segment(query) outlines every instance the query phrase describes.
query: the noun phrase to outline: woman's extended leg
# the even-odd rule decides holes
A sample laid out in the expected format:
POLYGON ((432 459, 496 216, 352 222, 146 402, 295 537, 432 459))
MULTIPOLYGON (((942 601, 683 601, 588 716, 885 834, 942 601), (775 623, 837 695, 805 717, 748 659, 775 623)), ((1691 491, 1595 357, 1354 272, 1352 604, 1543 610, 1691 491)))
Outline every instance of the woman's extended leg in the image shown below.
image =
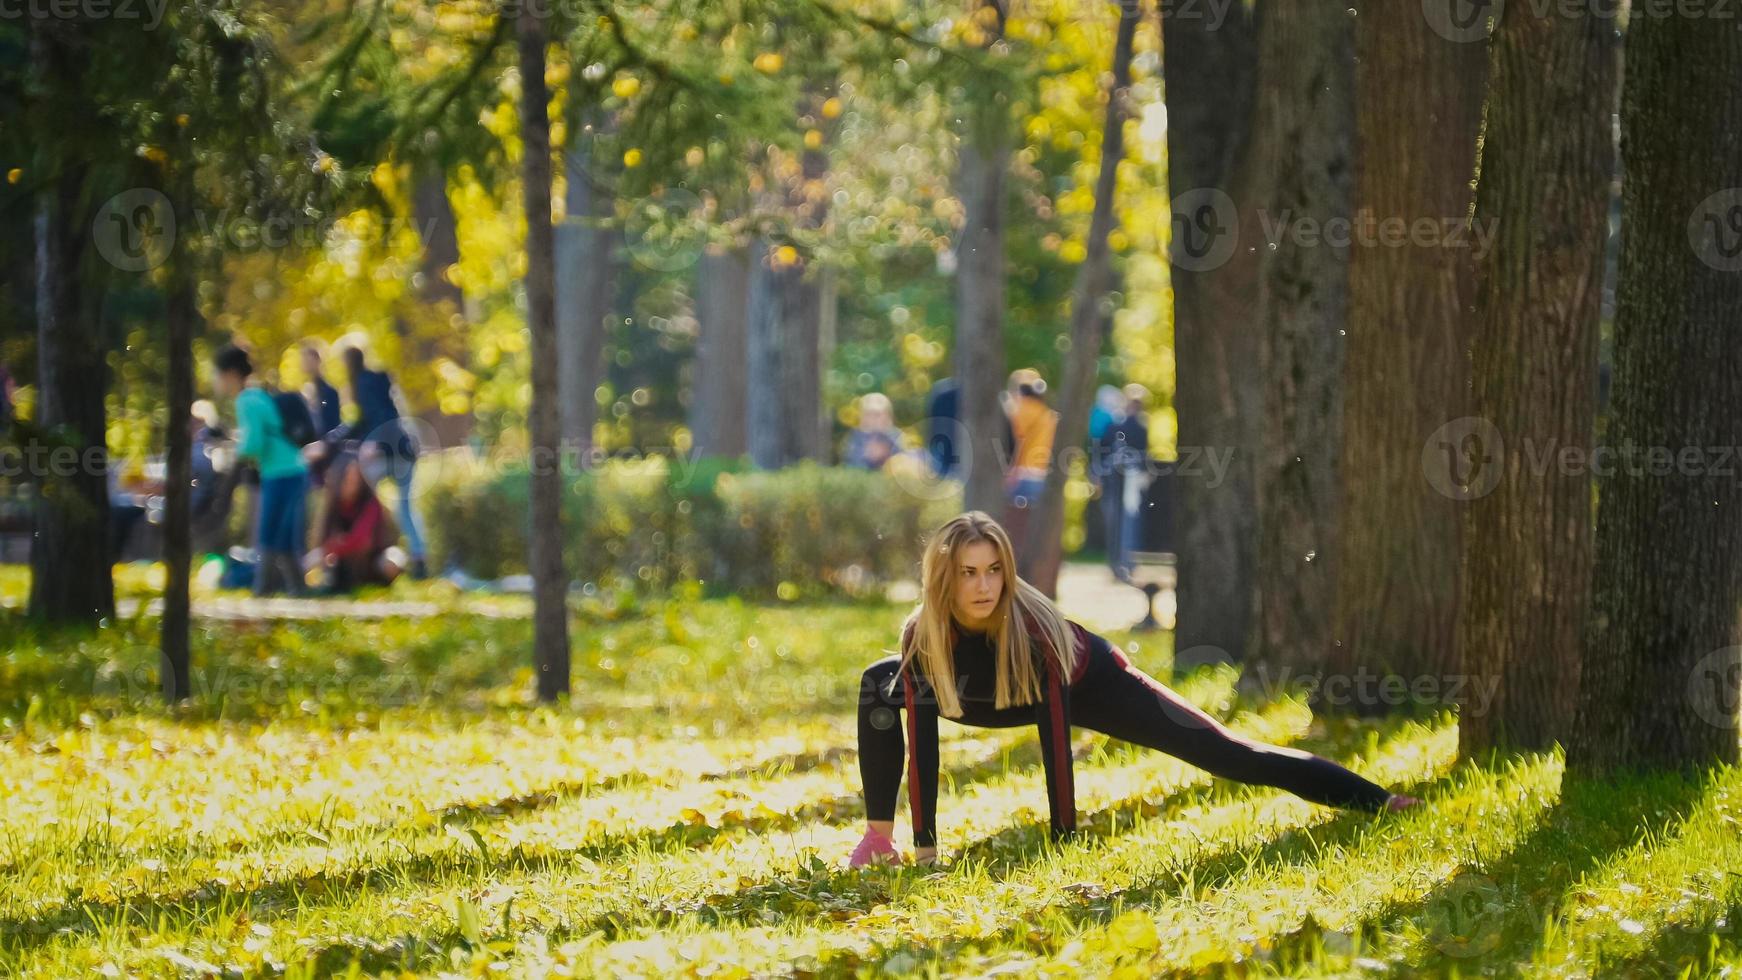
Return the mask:
POLYGON ((1374 811, 1385 809, 1391 796, 1388 790, 1330 760, 1298 749, 1269 745, 1241 737, 1137 668, 1116 648, 1101 649, 1096 643, 1087 672, 1071 691, 1074 724, 1172 755, 1219 777, 1286 790, 1307 800, 1327 806, 1374 811))

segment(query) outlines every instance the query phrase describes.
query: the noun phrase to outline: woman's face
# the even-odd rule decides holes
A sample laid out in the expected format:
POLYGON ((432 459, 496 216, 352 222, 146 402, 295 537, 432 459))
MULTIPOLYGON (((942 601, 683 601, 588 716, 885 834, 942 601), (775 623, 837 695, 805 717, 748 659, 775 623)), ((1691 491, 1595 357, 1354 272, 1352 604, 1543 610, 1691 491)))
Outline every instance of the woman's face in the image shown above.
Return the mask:
POLYGON ((973 541, 958 550, 956 557, 953 612, 957 620, 965 627, 975 630, 986 629, 1003 593, 1005 571, 996 549, 989 541, 973 541))
POLYGON ((215 373, 213 380, 213 386, 216 393, 219 397, 228 398, 233 397, 239 393, 243 386, 243 376, 233 371, 220 371, 215 373))

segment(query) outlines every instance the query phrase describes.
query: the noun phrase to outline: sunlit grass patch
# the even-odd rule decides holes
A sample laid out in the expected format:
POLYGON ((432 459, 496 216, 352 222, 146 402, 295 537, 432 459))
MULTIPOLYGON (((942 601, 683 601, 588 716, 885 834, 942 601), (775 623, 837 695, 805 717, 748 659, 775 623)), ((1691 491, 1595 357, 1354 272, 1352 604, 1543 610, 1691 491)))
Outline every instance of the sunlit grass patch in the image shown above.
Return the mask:
MULTIPOLYGON (((629 608, 577 610, 575 695, 554 708, 530 702, 526 623, 451 609, 423 619, 201 624, 194 651, 210 696, 173 711, 125 673, 155 669, 154 621, 122 619, 95 633, 10 632, 0 646, 0 783, 0 974, 161 976, 504 975, 524 976, 1183 975, 1701 975, 1740 965, 1734 927, 1742 900, 1737 774, 1563 783, 1558 754, 1456 765, 1454 717, 1318 718, 1300 699, 1241 697, 1233 668, 1205 668, 1169 683, 1245 735, 1306 748, 1428 798, 1425 808, 1377 817, 1322 808, 1275 790, 1226 783, 1166 755, 1076 731, 1079 838, 1060 847, 1048 841, 1044 782, 1032 729, 990 731, 943 724, 939 866, 848 870, 843 862, 863 826, 853 739, 859 670, 892 644, 899 606, 844 603, 757 605, 678 599, 629 608)), ((1137 639, 1139 664, 1167 678, 1166 635, 1137 639)))

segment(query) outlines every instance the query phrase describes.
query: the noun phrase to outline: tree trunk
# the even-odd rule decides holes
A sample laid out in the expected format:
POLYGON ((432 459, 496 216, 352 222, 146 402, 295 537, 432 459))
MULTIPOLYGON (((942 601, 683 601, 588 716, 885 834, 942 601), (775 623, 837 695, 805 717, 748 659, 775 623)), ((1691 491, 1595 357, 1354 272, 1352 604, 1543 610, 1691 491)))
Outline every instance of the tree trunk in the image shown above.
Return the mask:
POLYGON ((564 157, 567 176, 565 220, 556 231, 556 265, 562 272, 557 281, 558 348, 562 438, 566 452, 583 456, 591 449, 598 408, 595 393, 603 377, 603 353, 607 318, 611 315, 617 251, 621 235, 611 223, 614 212, 610 190, 601 183, 588 136, 583 133, 564 157))
POLYGON ((747 309, 749 341, 748 352, 748 448, 752 463, 760 469, 778 469, 791 462, 782 416, 787 412, 787 398, 781 387, 784 371, 781 345, 783 323, 795 315, 784 308, 793 292, 781 279, 800 275, 795 269, 775 269, 776 249, 767 239, 758 239, 751 252, 752 264, 747 309))
POLYGON ((523 197, 527 231, 527 270, 525 280, 530 338, 532 398, 530 412, 530 491, 531 527, 528 562, 534 582, 534 659, 539 699, 550 702, 568 693, 570 680, 569 643, 566 613, 567 578, 563 554, 562 489, 554 282, 554 235, 551 217, 552 179, 547 89, 544 83, 546 35, 544 21, 531 11, 518 13, 517 36, 522 91, 523 197))
POLYGON ((748 315, 750 323, 749 451, 754 464, 761 469, 778 469, 806 459, 822 459, 827 455, 819 429, 821 402, 820 337, 821 283, 806 280, 802 265, 780 267, 777 250, 764 243, 757 251, 759 259, 752 272, 748 315))
POLYGON ((1732 454, 1742 442, 1742 349, 1737 328, 1742 292, 1742 36, 1693 17, 1635 17, 1628 31, 1622 100, 1623 218, 1607 460, 1596 461, 1600 482, 1591 614, 1585 635, 1582 688, 1568 766, 1596 772, 1626 768, 1674 768, 1738 763, 1738 676, 1742 668, 1742 486, 1732 454))
MULTIPOLYGON (((1005 385, 1007 365, 1003 327, 1006 305, 1006 281, 1004 228, 1010 149, 1008 104, 996 96, 983 106, 970 99, 970 123, 959 144, 955 190, 964 207, 964 221, 955 250, 956 312, 954 370, 958 385, 956 434, 952 442, 953 451, 962 455, 965 509, 1001 515, 1005 503, 1004 410, 999 397, 1005 385)), ((1004 0, 979 0, 976 7, 996 14, 984 43, 988 48, 1003 37, 1005 17, 1004 0)))
MULTIPOLYGON (((752 264, 749 310, 750 350, 750 455, 758 468, 777 469, 804 460, 828 460, 828 420, 823 399, 823 337, 825 326, 833 324, 835 296, 828 270, 816 267, 812 256, 798 244, 763 240, 752 264)), ((795 227, 810 229, 820 226, 827 206, 822 191, 828 156, 818 149, 806 149, 796 185, 788 189, 785 205, 795 227)))
POLYGON ((821 430, 824 408, 822 394, 822 336, 825 270, 814 268, 807 275, 801 271, 780 278, 781 287, 789 292, 780 307, 785 314, 780 320, 781 386, 786 406, 782 421, 785 464, 807 460, 829 461, 829 450, 821 430))
MULTIPOLYGON (((41 194, 36 219, 36 297, 38 324, 38 400, 35 426, 45 445, 46 465, 32 477, 37 486, 36 532, 31 549, 31 586, 28 607, 29 615, 49 622, 94 624, 114 613, 107 473, 105 392, 109 381, 104 346, 79 273, 87 220, 79 205, 84 183, 84 166, 67 161, 41 194)), ((39 50, 54 44, 39 36, 35 41, 39 50)))
POLYGON ((1350 214, 1354 117, 1353 22, 1344 9, 1306 0, 1274 0, 1261 36, 1257 148, 1270 179, 1260 302, 1260 371, 1265 391, 1261 453, 1256 461, 1257 535, 1257 629, 1248 664, 1249 684, 1286 683, 1288 674, 1316 674, 1330 645, 1337 571, 1338 499, 1337 456, 1341 434, 1343 344, 1348 300, 1348 247, 1292 232, 1348 220, 1350 214))
POLYGON ((751 254, 747 248, 710 246, 704 251, 698 263, 695 306, 699 332, 692 372, 692 397, 690 413, 694 452, 700 456, 738 457, 748 452, 747 399, 749 360, 748 315, 751 254))
MULTIPOLYGON (((437 159, 425 158, 415 164, 412 203, 413 216, 422 246, 419 273, 419 301, 441 312, 446 326, 437 335, 417 338, 417 356, 426 369, 440 356, 464 367, 468 362, 466 301, 462 290, 448 278, 448 269, 460 261, 455 215, 447 195, 447 172, 437 159)), ((472 413, 446 414, 438 403, 423 408, 416 413, 440 447, 462 445, 472 430, 472 413)))
MULTIPOLYGON (((1400 675, 1410 684, 1447 684, 1459 668, 1454 645, 1458 584, 1460 506, 1424 479, 1424 449, 1444 424, 1465 415, 1472 264, 1469 236, 1445 231, 1467 224, 1486 61, 1483 39, 1447 40, 1420 6, 1375 1, 1362 4, 1356 23, 1356 200, 1349 272, 1349 311, 1345 355, 1344 424, 1339 463, 1343 489, 1335 628, 1327 669, 1342 681, 1369 672, 1400 675)), ((1390 708, 1381 698, 1359 696, 1320 703, 1374 715, 1390 708)), ((1462 0, 1431 0, 1429 13, 1462 0)))
POLYGON ((1593 514, 1590 475, 1586 467, 1534 466, 1543 452, 1568 447, 1587 457, 1592 445, 1598 336, 1613 149, 1611 135, 1616 81, 1612 23, 1589 12, 1577 17, 1515 3, 1503 11, 1493 37, 1474 224, 1496 232, 1492 249, 1476 258, 1476 312, 1470 357, 1472 417, 1481 419, 1469 448, 1498 458, 1478 469, 1450 465, 1466 446, 1452 446, 1440 484, 1469 499, 1463 505, 1461 594, 1458 606, 1457 646, 1468 682, 1459 701, 1460 753, 1478 759, 1496 748, 1544 750, 1569 733, 1576 702, 1581 638, 1589 587, 1593 514))
MULTIPOLYGON (((448 269, 460 261, 455 217, 447 195, 447 175, 445 167, 437 160, 427 159, 417 163, 413 191, 413 211, 423 249, 420 261, 421 286, 419 292, 422 301, 431 305, 450 304, 447 311, 450 316, 462 316, 464 299, 462 290, 448 276, 448 269)), ((443 335, 440 349, 444 354, 459 359, 464 357, 464 342, 449 342, 449 335, 443 335)), ((464 341, 463 335, 453 339, 464 341)))
POLYGON ((1181 472, 1179 483, 1176 667, 1242 658, 1253 614, 1255 513, 1253 465, 1261 400, 1256 364, 1258 345, 1254 319, 1260 260, 1254 243, 1260 228, 1255 199, 1264 185, 1248 144, 1252 133, 1258 28, 1266 5, 1258 4, 1250 16, 1240 4, 1229 9, 1225 24, 1162 4, 1163 67, 1168 109, 1169 188, 1174 207, 1170 274, 1174 296, 1174 348, 1178 367, 1174 400, 1181 451, 1205 450, 1231 453, 1224 478, 1219 483, 1203 472, 1181 472))
POLYGON ((1096 378, 1113 281, 1111 248, 1107 239, 1118 223, 1115 207, 1117 169, 1124 156, 1123 126, 1129 114, 1127 101, 1131 80, 1131 60, 1136 28, 1140 15, 1139 0, 1121 0, 1097 180, 1085 257, 1073 285, 1070 344, 1060 400, 1060 418, 1053 445, 1054 459, 1048 470, 1037 512, 1029 523, 1024 550, 1030 558, 1029 582, 1049 596, 1055 596, 1061 563, 1067 469, 1065 450, 1085 445, 1096 378))
MULTIPOLYGON (((160 626, 161 686, 165 700, 172 704, 191 698, 190 665, 190 608, 192 439, 190 413, 194 392, 193 340, 199 316, 196 304, 197 278, 189 235, 179 237, 172 256, 171 279, 166 306, 167 348, 166 463, 162 547, 166 578, 160 626)), ((195 204, 192 147, 184 140, 175 174, 175 202, 182 221, 191 221, 195 204)))

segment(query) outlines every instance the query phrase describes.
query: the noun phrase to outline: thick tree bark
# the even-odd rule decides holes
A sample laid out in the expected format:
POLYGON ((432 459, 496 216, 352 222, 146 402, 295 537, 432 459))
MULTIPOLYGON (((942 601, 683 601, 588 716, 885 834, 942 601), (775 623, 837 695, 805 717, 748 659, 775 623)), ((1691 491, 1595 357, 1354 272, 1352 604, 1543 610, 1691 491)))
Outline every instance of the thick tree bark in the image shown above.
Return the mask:
POLYGON ((749 361, 748 311, 750 275, 750 251, 743 247, 709 246, 702 254, 697 271, 695 306, 699 333, 692 373, 691 425, 694 450, 698 455, 736 457, 748 452, 747 400, 749 361))
POLYGON ((1260 304, 1260 368, 1266 393, 1255 479, 1258 514, 1256 575, 1258 627, 1249 657, 1248 682, 1267 687, 1319 671, 1330 643, 1336 583, 1338 519, 1337 454, 1341 439, 1343 342, 1348 300, 1348 247, 1311 232, 1350 218, 1354 96, 1353 23, 1344 8, 1306 0, 1274 0, 1261 33, 1257 148, 1269 177, 1260 304))
POLYGON ((1635 17, 1629 29, 1622 100, 1623 216, 1612 395, 1605 459, 1596 461, 1600 482, 1591 613, 1585 637, 1581 694, 1567 765, 1586 772, 1642 767, 1676 768, 1738 762, 1738 676, 1742 668, 1742 484, 1731 456, 1742 439, 1742 190, 1742 36, 1691 17, 1635 17))
POLYGON ((598 411, 595 393, 604 376, 603 353, 607 318, 611 315, 617 257, 622 235, 610 222, 614 212, 610 190, 601 182, 587 135, 581 135, 564 158, 567 177, 565 219, 555 233, 557 269, 556 297, 562 438, 566 452, 584 455, 592 446, 598 411))
MULTIPOLYGON (((796 261, 782 260, 782 244, 764 240, 754 257, 748 311, 751 333, 749 450, 756 467, 773 470, 805 460, 825 460, 829 457, 828 420, 822 395, 825 331, 832 331, 836 293, 827 270, 816 266, 806 249, 790 242, 798 253, 796 261)), ((796 185, 788 189, 785 205, 795 226, 810 229, 821 225, 827 205, 822 186, 829 158, 820 149, 805 149, 796 185)))
POLYGON ((749 451, 754 464, 761 469, 777 469, 805 460, 820 460, 827 456, 827 444, 822 434, 821 341, 824 303, 832 297, 832 290, 826 289, 821 269, 807 278, 802 262, 783 266, 777 257, 778 247, 765 242, 756 251, 757 261, 752 270, 748 314, 750 325, 749 451))
MULTIPOLYGON (((1327 670, 1354 685, 1363 672, 1402 675, 1412 686, 1423 677, 1446 687, 1459 668, 1454 646, 1460 507, 1424 479, 1423 450, 1439 428, 1465 414, 1472 268, 1470 236, 1449 233, 1467 223, 1486 62, 1484 39, 1447 40, 1418 4, 1362 3, 1356 23, 1356 153, 1354 243, 1351 251, 1343 438, 1340 453, 1343 499, 1335 628, 1327 670)), ((1325 704, 1379 714, 1394 707, 1375 697, 1325 704)), ((1458 4, 1462 0, 1432 0, 1430 6, 1458 4)))
POLYGON ((1584 467, 1534 466, 1545 450, 1589 452, 1593 435, 1597 350, 1610 180, 1614 164, 1611 121, 1616 77, 1612 23, 1591 13, 1576 17, 1515 3, 1504 10, 1490 43, 1491 61, 1474 223, 1496 232, 1492 249, 1476 258, 1476 313, 1470 360, 1472 417, 1483 420, 1476 439, 1498 432, 1499 441, 1478 451, 1500 456, 1486 469, 1448 471, 1441 484, 1465 495, 1457 643, 1469 681, 1460 700, 1460 752, 1476 759, 1497 748, 1543 750, 1568 735, 1576 703, 1581 638, 1589 586, 1593 518, 1590 474, 1584 467))
MULTIPOLYGON (((1001 449, 1006 422, 1000 396, 1005 384, 1007 363, 1003 328, 1006 306, 1006 285, 1004 228, 1010 149, 1007 105, 997 98, 988 105, 969 105, 970 123, 959 144, 955 189, 964 209, 964 221, 955 250, 955 293, 956 315, 954 370, 958 385, 956 436, 952 447, 963 457, 964 507, 997 516, 1004 512, 1005 450, 1001 449)), ((1003 36, 1006 13, 1004 0, 978 0, 976 8, 993 12, 985 41, 988 48, 1003 36)))
POLYGON ((794 463, 804 460, 829 462, 828 440, 824 437, 823 368, 823 329, 825 321, 825 305, 834 300, 834 291, 827 285, 828 271, 814 265, 801 275, 782 277, 781 284, 789 293, 781 308, 790 314, 781 318, 781 385, 786 397, 787 409, 783 421, 786 463, 794 463))
POLYGON ((1054 461, 1049 467, 1037 512, 1030 520, 1024 549, 1032 572, 1024 577, 1049 596, 1055 595, 1061 562, 1067 471, 1064 450, 1085 445, 1099 359, 1113 282, 1112 255, 1108 239, 1118 222, 1115 206, 1117 169, 1124 156, 1123 126, 1129 115, 1128 97, 1135 32, 1140 15, 1139 0, 1120 0, 1120 17, 1117 30, 1093 208, 1084 259, 1073 286, 1069 350, 1060 400, 1059 422, 1053 446, 1054 461))
POLYGON ((1236 3, 1221 24, 1162 5, 1164 79, 1168 108, 1169 191, 1174 203, 1171 278, 1174 296, 1174 346, 1178 369, 1174 398, 1180 448, 1230 453, 1226 476, 1218 482, 1201 473, 1180 475, 1176 527, 1180 527, 1177 594, 1176 669, 1201 662, 1241 660, 1253 619, 1255 511, 1253 467, 1261 402, 1255 310, 1260 262, 1255 243, 1260 231, 1256 201, 1264 184, 1250 149, 1257 64, 1257 31, 1266 5, 1258 4, 1250 16, 1236 3))
POLYGON ((532 394, 530 414, 530 526, 528 563, 534 582, 534 661, 539 699, 549 702, 569 693, 570 657, 566 609, 567 576, 562 548, 567 538, 562 528, 560 428, 554 286, 554 240, 551 205, 552 171, 545 66, 546 28, 537 14, 523 9, 518 15, 517 34, 522 93, 520 110, 523 147, 523 195, 527 232, 527 270, 525 280, 529 320, 532 394))
POLYGON ((774 256, 767 240, 759 237, 750 249, 751 270, 746 312, 748 337, 747 358, 748 389, 747 394, 748 451, 754 466, 765 469, 777 469, 787 462, 782 435, 781 417, 784 410, 784 398, 779 386, 781 376, 780 323, 786 315, 780 308, 788 292, 777 283, 777 272, 769 266, 774 256))
POLYGON ((31 549, 30 616, 52 622, 94 624, 114 613, 107 473, 105 394, 109 383, 104 345, 79 272, 89 220, 80 207, 85 172, 81 164, 62 162, 61 171, 41 193, 36 219, 36 296, 38 327, 38 399, 36 426, 47 463, 33 477, 37 485, 36 532, 31 549))

